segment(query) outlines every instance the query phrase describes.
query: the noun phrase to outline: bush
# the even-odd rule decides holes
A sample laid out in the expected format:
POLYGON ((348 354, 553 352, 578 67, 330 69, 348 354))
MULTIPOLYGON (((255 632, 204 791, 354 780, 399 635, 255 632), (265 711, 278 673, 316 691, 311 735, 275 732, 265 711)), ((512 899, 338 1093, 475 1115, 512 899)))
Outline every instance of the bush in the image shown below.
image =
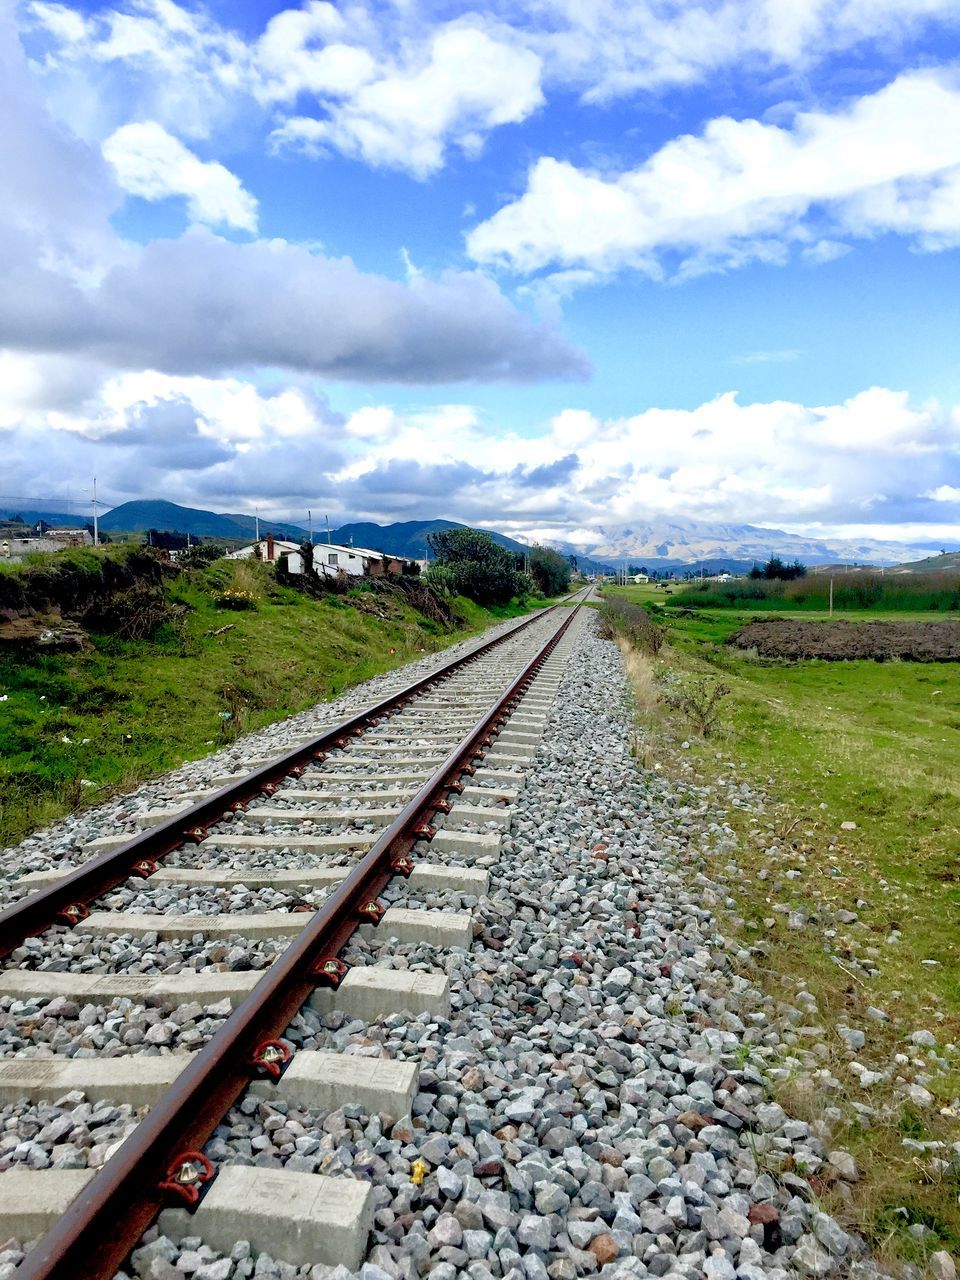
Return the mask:
POLYGON ((250 591, 233 588, 223 591, 214 599, 217 607, 239 611, 248 610, 256 610, 258 606, 257 599, 250 591))
POLYGON ((457 594, 456 585, 456 577, 449 566, 433 563, 423 575, 423 582, 433 590, 438 595, 447 598, 457 594))
POLYGON ((655 621, 646 609, 621 597, 607 597, 599 608, 599 636, 608 639, 621 638, 638 652, 654 656, 660 652, 665 636, 665 629, 655 621))
POLYGON ((182 632, 188 610, 184 605, 172 604, 166 599, 163 588, 138 583, 124 591, 116 592, 106 601, 96 600, 79 615, 85 626, 92 630, 116 635, 125 640, 135 641, 151 639, 162 626, 168 625, 178 634, 182 632))
POLYGON ((780 557, 772 556, 763 567, 755 565, 748 576, 752 579, 758 579, 790 581, 804 577, 808 571, 799 559, 788 565, 784 563, 780 557))
POLYGON ((686 684, 675 684, 663 693, 663 702, 686 717, 699 735, 706 738, 712 735, 720 719, 722 700, 730 694, 730 688, 721 682, 714 683, 705 677, 686 684))
POLYGON ((225 547, 214 545, 199 545, 195 544, 179 553, 176 561, 178 568, 184 568, 188 569, 204 567, 225 556, 225 547))

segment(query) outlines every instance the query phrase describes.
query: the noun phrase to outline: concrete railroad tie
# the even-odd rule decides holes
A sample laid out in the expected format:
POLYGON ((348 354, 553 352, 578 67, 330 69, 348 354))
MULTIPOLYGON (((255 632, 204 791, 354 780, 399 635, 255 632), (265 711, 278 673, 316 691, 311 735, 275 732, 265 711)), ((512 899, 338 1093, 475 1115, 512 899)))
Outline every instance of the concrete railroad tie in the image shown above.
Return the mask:
MULTIPOLYGON (((312 823, 331 825, 362 823, 384 828, 395 820, 402 808, 402 804, 394 807, 347 809, 320 808, 306 809, 284 808, 275 805, 252 807, 244 814, 247 821, 281 824, 312 823)), ((511 812, 502 807, 465 804, 454 805, 444 824, 456 828, 466 822, 479 824, 494 823, 503 828, 509 827, 511 812)), ((141 829, 157 826, 175 816, 183 809, 149 810, 134 817, 137 824, 141 829)), ((280 790, 273 799, 300 803, 316 801, 316 793, 311 791, 280 790)), ((347 799, 353 799, 353 795, 336 798, 342 803, 347 799)), ((497 799, 496 793, 488 792, 492 799, 497 799)))
MULTIPOLYGON (((263 976, 255 971, 227 972, 186 972, 158 977, 127 974, 86 974, 8 969, 0 971, 0 995, 23 1001, 65 999, 103 1005, 123 998, 142 1003, 150 998, 176 1005, 192 1001, 208 1007, 226 1000, 236 1007, 263 976)), ((351 968, 337 991, 319 987, 310 998, 310 1005, 325 1014, 336 1005, 347 1014, 370 1021, 399 1012, 428 1013, 445 1018, 450 1012, 449 980, 444 974, 409 970, 392 970, 376 965, 351 968)))
MULTIPOLYGON (((198 935, 213 939, 241 936, 248 939, 294 937, 303 930, 316 913, 272 911, 248 914, 231 912, 203 915, 136 914, 123 911, 93 912, 76 927, 80 933, 142 937, 151 933, 166 940, 191 938, 198 935)), ((391 907, 387 909, 376 931, 376 936, 404 943, 424 942, 437 947, 468 949, 472 940, 472 917, 466 912, 423 910, 391 907)), ((367 938, 375 935, 374 925, 362 925, 360 934, 367 938)))
MULTIPOLYGON (((179 1053, 156 1057, 141 1054, 114 1058, 70 1059, 61 1057, 48 1059, 18 1058, 0 1060, 0 1106, 26 1099, 33 1103, 55 1100, 75 1090, 83 1093, 89 1102, 125 1103, 139 1110, 154 1105, 192 1059, 192 1055, 179 1053)), ((250 1090, 266 1099, 278 1098, 300 1108, 331 1110, 350 1103, 362 1105, 369 1115, 384 1112, 398 1120, 408 1116, 418 1085, 418 1067, 412 1062, 299 1049, 279 1081, 253 1080, 250 1090)))
MULTIPOLYGON (((223 1166, 205 1198, 193 1214, 179 1208, 163 1210, 158 1221, 160 1231, 176 1240, 199 1235, 208 1246, 228 1256, 237 1240, 247 1239, 257 1253, 263 1252, 297 1266, 319 1263, 358 1270, 364 1256, 374 1210, 372 1185, 357 1179, 234 1165, 223 1166)), ((92 1170, 32 1170, 16 1168, 0 1173, 0 1237, 30 1240, 51 1229, 94 1174, 92 1170)))
MULTIPOLYGON (((217 867, 201 868, 166 866, 149 878, 151 886, 178 884, 228 887, 239 884, 249 888, 298 888, 333 887, 342 882, 350 871, 349 867, 323 867, 288 870, 284 869, 262 868, 238 871, 217 867)), ((486 896, 489 888, 489 873, 484 869, 455 866, 439 866, 417 863, 409 879, 411 888, 424 891, 450 890, 479 897, 486 896)), ((16 883, 31 887, 54 883, 62 878, 65 871, 32 872, 20 878, 16 883)))

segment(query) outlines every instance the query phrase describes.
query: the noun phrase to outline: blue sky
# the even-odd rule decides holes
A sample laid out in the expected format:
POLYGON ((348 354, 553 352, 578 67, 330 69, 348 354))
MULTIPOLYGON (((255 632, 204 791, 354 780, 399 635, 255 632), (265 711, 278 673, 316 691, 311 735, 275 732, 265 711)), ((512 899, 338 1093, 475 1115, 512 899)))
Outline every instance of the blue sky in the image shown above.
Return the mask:
POLYGON ((337 519, 450 516, 589 547, 616 544, 622 528, 673 520, 763 524, 805 532, 960 546, 960 14, 953 0, 662 0, 512 3, 203 4, 140 0, 69 4, 0 0, 0 159, 10 193, 0 213, 0 420, 9 495, 55 498, 78 493, 94 473, 110 500, 160 496, 189 504, 299 516, 308 505, 337 519))

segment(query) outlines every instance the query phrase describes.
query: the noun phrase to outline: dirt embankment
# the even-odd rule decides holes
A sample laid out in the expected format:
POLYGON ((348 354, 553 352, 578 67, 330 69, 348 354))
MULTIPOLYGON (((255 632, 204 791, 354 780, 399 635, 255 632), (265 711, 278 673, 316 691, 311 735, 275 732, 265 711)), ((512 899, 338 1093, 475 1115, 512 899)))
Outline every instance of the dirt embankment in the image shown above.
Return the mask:
POLYGON ((792 659, 815 658, 830 660, 846 660, 861 659, 882 661, 896 658, 921 662, 960 661, 960 621, 882 621, 858 622, 844 621, 818 622, 779 618, 753 621, 730 637, 729 643, 740 648, 754 650, 762 657, 792 659))

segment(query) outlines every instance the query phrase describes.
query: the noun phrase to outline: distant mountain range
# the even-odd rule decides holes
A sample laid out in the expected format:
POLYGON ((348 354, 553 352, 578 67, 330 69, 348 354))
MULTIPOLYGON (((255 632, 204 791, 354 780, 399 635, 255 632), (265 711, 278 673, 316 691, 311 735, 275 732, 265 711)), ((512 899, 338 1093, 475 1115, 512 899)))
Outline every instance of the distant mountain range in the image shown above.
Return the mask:
MULTIPOLYGON (((677 519, 634 526, 612 526, 599 530, 595 538, 577 543, 550 541, 550 545, 568 555, 576 555, 579 566, 586 573, 610 572, 613 567, 644 566, 651 570, 742 573, 773 555, 814 566, 838 563, 895 565, 907 561, 929 561, 916 569, 950 567, 951 557, 941 560, 937 543, 905 544, 870 540, 816 539, 751 525, 714 524, 677 519)), ((103 532, 143 532, 151 528, 225 540, 250 540, 255 536, 256 518, 246 514, 226 514, 191 508, 160 500, 141 500, 124 503, 99 517, 103 532)), ((414 520, 381 525, 371 522, 354 522, 329 531, 330 541, 366 547, 409 558, 423 558, 427 553, 427 536, 434 531, 465 526, 449 520, 414 520)), ((0 508, 0 518, 18 514, 32 524, 42 519, 54 527, 74 527, 89 522, 89 517, 17 507, 0 508)), ((309 531, 300 524, 260 517, 261 537, 270 532, 281 538, 302 541, 309 531)), ((509 550, 524 554, 530 546, 489 528, 490 537, 509 550)), ((317 542, 327 540, 326 530, 313 530, 317 542)))
POLYGON ((599 531, 596 538, 580 544, 554 543, 558 548, 617 563, 641 563, 652 569, 686 569, 702 563, 721 564, 733 573, 732 565, 749 567, 774 555, 791 560, 798 558, 808 565, 846 561, 864 564, 894 564, 910 559, 920 559, 939 549, 934 542, 907 544, 870 540, 816 539, 751 525, 710 524, 698 521, 679 519, 635 526, 608 527, 599 531))

